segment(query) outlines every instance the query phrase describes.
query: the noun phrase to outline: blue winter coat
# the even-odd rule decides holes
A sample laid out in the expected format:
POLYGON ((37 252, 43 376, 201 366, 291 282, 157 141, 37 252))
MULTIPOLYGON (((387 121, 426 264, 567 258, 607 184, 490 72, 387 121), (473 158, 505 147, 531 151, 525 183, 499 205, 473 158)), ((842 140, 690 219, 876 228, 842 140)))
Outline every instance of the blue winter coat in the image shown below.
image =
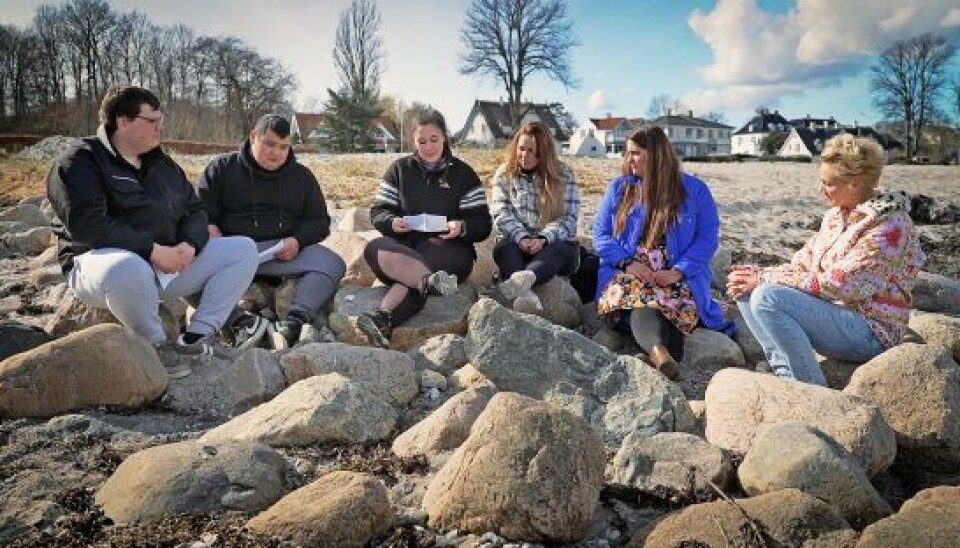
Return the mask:
MULTIPOLYGON (((668 228, 665 238, 669 266, 681 272, 693 295, 702 325, 733 336, 735 328, 733 322, 724 320, 720 305, 710 295, 711 274, 709 264, 719 245, 719 219, 716 205, 707 185, 694 176, 683 174, 682 179, 685 195, 678 220, 668 228)), ((614 235, 615 219, 617 208, 628 185, 641 185, 643 181, 635 176, 621 176, 610 182, 596 213, 593 237, 595 251, 600 258, 598 278, 597 298, 618 270, 615 265, 635 254, 635 250, 642 235, 647 209, 639 203, 629 212, 625 229, 620 235, 614 235)))

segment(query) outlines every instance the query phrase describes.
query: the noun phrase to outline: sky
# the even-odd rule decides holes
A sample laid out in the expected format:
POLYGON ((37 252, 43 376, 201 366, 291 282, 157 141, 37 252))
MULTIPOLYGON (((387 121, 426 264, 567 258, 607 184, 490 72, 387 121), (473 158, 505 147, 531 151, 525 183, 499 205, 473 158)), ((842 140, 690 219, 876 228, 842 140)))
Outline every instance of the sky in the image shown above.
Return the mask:
MULTIPOLYGON (((682 99, 697 115, 716 110, 725 114, 728 125, 739 127, 747 122, 758 105, 775 109, 788 118, 832 116, 845 124, 874 124, 880 117, 870 104, 869 69, 879 53, 896 41, 929 31, 944 36, 960 47, 960 0, 568 0, 568 9, 579 45, 571 51, 571 66, 580 86, 570 89, 535 74, 524 89, 524 99, 536 102, 561 101, 577 121, 606 116, 645 117, 651 97, 664 93, 682 99)), ((336 20, 350 0, 108 0, 117 12, 139 10, 156 25, 188 24, 198 35, 237 36, 265 55, 280 60, 299 80, 295 103, 300 110, 314 110, 326 97, 325 89, 339 87, 331 58, 336 20)), ((387 68, 382 77, 381 92, 404 100, 430 104, 445 113, 452 130, 460 129, 476 99, 496 100, 507 95, 495 81, 457 72, 460 28, 470 0, 379 0, 387 68)), ((0 0, 0 23, 26 27, 40 4, 60 4, 63 0, 0 0)), ((960 59, 954 59, 953 71, 960 75, 960 59)))

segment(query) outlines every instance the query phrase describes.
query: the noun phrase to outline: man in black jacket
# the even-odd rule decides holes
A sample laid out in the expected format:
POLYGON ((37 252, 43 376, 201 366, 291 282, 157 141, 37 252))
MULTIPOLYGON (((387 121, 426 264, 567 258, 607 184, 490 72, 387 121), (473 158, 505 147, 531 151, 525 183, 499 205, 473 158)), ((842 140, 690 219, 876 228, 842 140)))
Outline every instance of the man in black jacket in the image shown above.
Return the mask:
MULTIPOLYGON (((207 216, 202 203, 180 167, 159 148, 163 118, 156 95, 141 87, 114 87, 105 94, 99 113, 101 123, 96 135, 84 139, 58 159, 47 176, 47 195, 58 218, 53 223, 59 238, 59 259, 69 286, 79 299, 92 306, 108 309, 126 326, 149 340, 159 350, 184 355, 215 355, 226 358, 230 353, 214 344, 214 333, 221 328, 253 277, 257 263, 256 247, 249 238, 228 238, 208 242, 207 216), (198 307, 184 333, 174 343, 167 343, 157 305, 163 299, 190 295, 201 293, 198 307)), ((190 368, 176 360, 168 368, 168 375, 175 378, 189 375, 190 368)), ((251 323, 264 322, 254 316, 251 323)))
POLYGON ((260 253, 267 252, 256 272, 260 275, 278 277, 296 277, 297 281, 292 304, 287 315, 270 325, 270 338, 275 349, 291 347, 298 341, 304 324, 312 322, 319 311, 333 296, 345 272, 345 264, 342 258, 319 243, 330 234, 330 220, 319 184, 310 170, 298 163, 291 149, 289 122, 280 116, 269 114, 260 119, 238 151, 216 158, 209 164, 200 178, 199 191, 208 211, 210 237, 245 235, 255 240, 260 253))

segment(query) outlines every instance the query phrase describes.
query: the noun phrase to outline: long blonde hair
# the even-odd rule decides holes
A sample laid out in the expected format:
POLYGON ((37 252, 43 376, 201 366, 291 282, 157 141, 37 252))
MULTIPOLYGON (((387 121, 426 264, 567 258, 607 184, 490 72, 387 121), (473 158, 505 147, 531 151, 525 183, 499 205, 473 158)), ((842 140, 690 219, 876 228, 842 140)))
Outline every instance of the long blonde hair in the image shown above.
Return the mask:
MULTIPOLYGON (((615 218, 615 233, 620 234, 625 230, 627 218, 631 209, 638 201, 646 207, 646 217, 640 244, 648 249, 657 245, 666 233, 669 225, 676 222, 685 196, 679 160, 664 131, 658 126, 648 126, 639 129, 630 135, 628 140, 647 151, 645 173, 642 185, 628 185, 618 206, 615 218)), ((622 167, 623 175, 631 175, 627 156, 625 151, 622 167)))
POLYGON ((521 170, 517 151, 520 138, 525 135, 533 137, 536 143, 538 163, 535 169, 539 177, 538 190, 540 218, 540 224, 543 226, 557 219, 565 213, 565 186, 566 182, 561 175, 561 165, 557 153, 554 139, 548 127, 540 122, 528 122, 521 126, 512 139, 505 152, 505 173, 510 176, 518 176, 521 170))

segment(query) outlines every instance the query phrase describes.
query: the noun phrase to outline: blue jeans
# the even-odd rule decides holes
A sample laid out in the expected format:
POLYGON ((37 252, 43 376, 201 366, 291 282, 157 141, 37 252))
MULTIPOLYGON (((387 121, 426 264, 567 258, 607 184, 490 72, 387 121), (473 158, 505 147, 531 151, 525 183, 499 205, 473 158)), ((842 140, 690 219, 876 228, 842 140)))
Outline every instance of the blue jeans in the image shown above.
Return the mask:
POLYGON ((761 345, 775 375, 817 385, 826 386, 826 380, 814 354, 814 350, 826 356, 846 361, 864 362, 880 354, 884 349, 863 316, 856 312, 790 287, 773 284, 760 284, 748 297, 737 302, 744 320, 761 345))

